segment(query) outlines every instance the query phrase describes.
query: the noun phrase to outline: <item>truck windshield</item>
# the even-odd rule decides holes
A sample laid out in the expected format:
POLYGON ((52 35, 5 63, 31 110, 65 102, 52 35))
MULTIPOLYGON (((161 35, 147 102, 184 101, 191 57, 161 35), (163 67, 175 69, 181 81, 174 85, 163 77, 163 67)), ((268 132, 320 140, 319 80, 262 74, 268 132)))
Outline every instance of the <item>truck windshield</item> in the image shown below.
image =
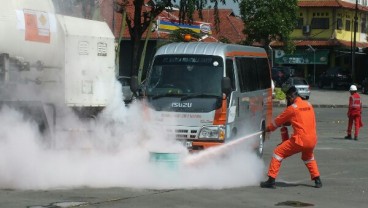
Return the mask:
POLYGON ((221 81, 224 71, 224 66, 222 58, 218 56, 198 55, 160 55, 155 58, 149 77, 147 84, 147 96, 154 98, 166 97, 166 95, 171 94, 169 97, 186 97, 183 99, 198 98, 221 97, 222 94, 221 89, 221 81))

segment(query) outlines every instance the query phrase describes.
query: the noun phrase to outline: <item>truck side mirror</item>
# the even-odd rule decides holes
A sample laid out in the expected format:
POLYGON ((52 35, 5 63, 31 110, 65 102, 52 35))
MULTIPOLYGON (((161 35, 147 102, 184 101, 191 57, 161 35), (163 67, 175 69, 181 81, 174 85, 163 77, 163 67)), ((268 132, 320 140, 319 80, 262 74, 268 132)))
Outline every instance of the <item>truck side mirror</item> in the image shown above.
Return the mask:
POLYGON ((138 80, 137 76, 132 76, 131 78, 130 87, 131 91, 135 94, 137 93, 138 89, 138 80))
POLYGON ((229 95, 231 91, 231 81, 229 77, 223 77, 221 81, 222 92, 226 94, 227 95, 229 95))

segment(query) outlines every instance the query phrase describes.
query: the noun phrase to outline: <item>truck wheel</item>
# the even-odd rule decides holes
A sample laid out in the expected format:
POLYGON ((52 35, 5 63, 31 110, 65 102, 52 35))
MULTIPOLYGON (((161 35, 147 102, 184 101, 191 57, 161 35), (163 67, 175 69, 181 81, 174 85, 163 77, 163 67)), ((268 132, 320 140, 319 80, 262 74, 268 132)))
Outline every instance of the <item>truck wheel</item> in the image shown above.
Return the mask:
POLYGON ((258 146, 257 150, 256 148, 256 153, 259 158, 261 158, 263 156, 264 148, 264 143, 266 136, 265 124, 263 121, 262 126, 262 132, 259 136, 258 141, 259 141, 258 146))

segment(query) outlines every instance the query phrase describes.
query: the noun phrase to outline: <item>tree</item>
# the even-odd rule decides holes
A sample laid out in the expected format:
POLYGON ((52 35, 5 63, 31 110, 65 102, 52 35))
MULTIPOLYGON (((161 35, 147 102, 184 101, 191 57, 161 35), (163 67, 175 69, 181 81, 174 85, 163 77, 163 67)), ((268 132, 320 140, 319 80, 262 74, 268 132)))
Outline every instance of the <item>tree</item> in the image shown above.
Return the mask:
POLYGON ((289 51, 294 49, 294 44, 290 40, 290 35, 296 25, 298 8, 297 4, 298 0, 242 0, 240 3, 240 11, 241 17, 245 25, 245 28, 243 32, 247 35, 246 44, 251 44, 257 42, 262 43, 266 48, 271 41, 280 41, 284 42, 284 46, 285 50, 289 51))
POLYGON ((98 0, 52 0, 54 5, 57 12, 57 13, 70 16, 81 17, 87 19, 98 19, 97 16, 99 12, 99 5, 101 1, 102 0, 96 1, 98 0), (81 9, 80 12, 74 12, 73 10, 76 6, 80 6, 81 9))
MULTIPOLYGON (((157 1, 151 0, 150 1, 144 0, 117 0, 116 3, 120 5, 120 8, 125 8, 128 6, 134 6, 134 13, 130 14, 127 14, 125 19, 133 45, 132 54, 132 63, 131 76, 138 76, 139 61, 141 57, 139 52, 141 47, 141 43, 142 37, 149 27, 151 21, 155 20, 159 14, 163 12, 165 9, 173 7, 174 4, 178 2, 179 4, 179 21, 189 23, 189 24, 193 22, 193 13, 198 10, 201 18, 202 18, 202 9, 209 3, 213 4, 213 7, 215 11, 215 23, 216 23, 215 27, 218 31, 219 20, 218 13, 218 7, 219 3, 226 5, 226 0, 155 0, 157 1)), ((232 1, 236 2, 239 0, 234 0, 232 1)), ((119 12, 124 12, 124 9, 119 12)))

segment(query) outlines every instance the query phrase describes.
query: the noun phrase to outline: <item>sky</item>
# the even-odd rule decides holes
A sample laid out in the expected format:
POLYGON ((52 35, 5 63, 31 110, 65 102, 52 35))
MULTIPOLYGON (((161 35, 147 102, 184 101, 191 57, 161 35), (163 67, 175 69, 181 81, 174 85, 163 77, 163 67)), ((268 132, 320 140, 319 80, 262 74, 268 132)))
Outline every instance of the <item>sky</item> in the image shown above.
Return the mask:
POLYGON ((229 8, 233 9, 233 10, 236 15, 240 15, 239 4, 240 3, 235 3, 231 0, 227 0, 226 3, 226 5, 224 5, 220 4, 220 8, 229 8))
POLYGON ((233 9, 234 13, 239 16, 240 16, 239 3, 237 3, 235 2, 234 4, 233 0, 227 0, 226 3, 226 5, 220 4, 219 3, 219 8, 229 8, 233 9))

